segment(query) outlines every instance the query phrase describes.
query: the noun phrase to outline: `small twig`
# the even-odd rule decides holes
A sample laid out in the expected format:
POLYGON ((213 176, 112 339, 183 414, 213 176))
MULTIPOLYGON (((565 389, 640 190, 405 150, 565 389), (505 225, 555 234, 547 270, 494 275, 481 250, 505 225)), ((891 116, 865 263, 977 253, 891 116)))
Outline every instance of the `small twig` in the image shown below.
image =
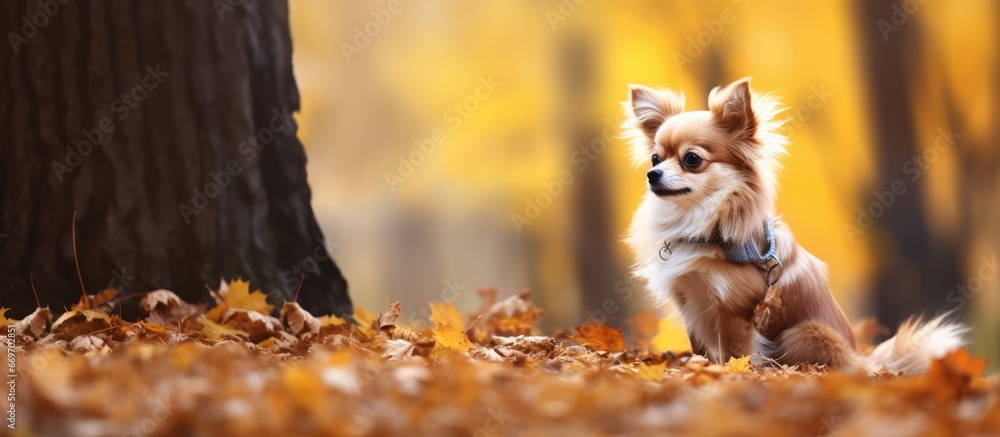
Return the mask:
POLYGON ((467 334, 467 333, 472 327, 474 325, 482 318, 482 315, 479 315, 465 330, 464 332, 463 330, 463 334, 467 334))
POLYGON ((73 220, 71 229, 72 241, 72 245, 74 258, 83 296, 83 300, 81 303, 85 309, 89 309, 89 301, 82 277, 77 254, 75 226, 77 212, 78 211, 74 210, 73 215, 73 220))
POLYGON ((33 275, 29 275, 29 278, 31 286, 34 296, 36 300, 37 308, 41 308, 40 300, 39 299, 33 281, 33 275))
POLYGON ((299 284, 293 299, 293 303, 297 303, 297 299, 301 290, 304 281, 305 275, 305 270, 303 269, 299 284))

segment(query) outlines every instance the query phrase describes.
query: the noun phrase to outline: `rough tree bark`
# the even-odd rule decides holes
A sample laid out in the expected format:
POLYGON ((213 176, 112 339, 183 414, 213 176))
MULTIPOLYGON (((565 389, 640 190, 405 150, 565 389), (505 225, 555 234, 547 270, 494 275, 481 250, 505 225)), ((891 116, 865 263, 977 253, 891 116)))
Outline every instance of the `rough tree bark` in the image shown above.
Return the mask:
POLYGON ((59 310, 78 300, 81 292, 74 261, 71 233, 72 214, 77 211, 76 242, 84 284, 89 294, 110 286, 134 293, 165 287, 194 302, 208 299, 206 284, 216 288, 220 278, 242 277, 271 295, 272 304, 292 298, 304 269, 306 274, 298 301, 312 313, 352 313, 345 280, 328 252, 310 204, 303 147, 296 136, 297 126, 291 114, 299 109, 299 96, 292 72, 292 52, 287 3, 282 0, 118 2, 99 0, 21 0, 0 3, 0 27, 10 43, 0 59, 0 206, 0 304, 13 307, 16 316, 36 307, 28 279, 33 278, 41 303, 59 310))

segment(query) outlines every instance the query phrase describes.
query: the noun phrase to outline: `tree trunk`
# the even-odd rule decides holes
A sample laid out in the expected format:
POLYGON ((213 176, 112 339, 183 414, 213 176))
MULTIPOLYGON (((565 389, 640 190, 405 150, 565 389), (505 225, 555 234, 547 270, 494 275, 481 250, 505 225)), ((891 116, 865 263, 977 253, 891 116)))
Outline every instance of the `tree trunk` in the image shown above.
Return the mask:
MULTIPOLYGON (((83 286, 92 294, 110 286, 131 294, 165 287, 192 301, 207 301, 206 285, 216 288, 220 279, 242 277, 269 294, 273 304, 291 299, 305 270, 299 302, 312 313, 352 314, 344 278, 330 256, 312 210, 305 171, 306 157, 291 114, 299 109, 299 96, 293 75, 287 2, 283 1, 225 0, 208 1, 116 2, 101 0, 20 0, 0 3, 0 30, 10 32, 0 67, 0 141, 3 152, 0 162, 0 301, 22 315, 36 306, 29 282, 32 277, 42 305, 59 310, 80 299, 81 292, 73 257, 72 220, 76 210, 76 244, 83 286)), ((128 299, 125 312, 139 299, 128 299)))
POLYGON ((921 153, 914 129, 938 129, 946 126, 919 126, 912 118, 912 72, 916 63, 914 57, 921 52, 922 36, 918 25, 907 23, 885 34, 894 12, 888 3, 859 0, 856 4, 863 44, 865 48, 874 141, 878 167, 876 185, 860 194, 859 206, 867 211, 876 199, 872 193, 889 190, 894 182, 901 181, 905 184, 906 192, 895 197, 891 205, 883 207, 884 213, 875 219, 875 225, 867 232, 876 232, 885 238, 872 238, 882 245, 874 252, 884 254, 878 258, 875 299, 880 323, 894 327, 907 317, 924 313, 933 314, 933 310, 946 307, 946 292, 960 282, 958 261, 962 250, 956 242, 932 238, 925 212, 926 195, 922 184, 914 182, 903 170, 905 163, 921 153))

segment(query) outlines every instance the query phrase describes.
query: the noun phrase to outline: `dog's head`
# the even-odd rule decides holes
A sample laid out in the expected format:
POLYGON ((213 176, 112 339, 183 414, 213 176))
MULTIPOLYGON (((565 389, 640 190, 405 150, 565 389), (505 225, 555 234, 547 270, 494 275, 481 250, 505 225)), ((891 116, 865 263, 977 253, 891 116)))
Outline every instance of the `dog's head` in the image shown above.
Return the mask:
POLYGON ((679 208, 703 215, 710 224, 706 230, 727 241, 746 241, 755 229, 760 229, 773 205, 776 175, 785 140, 776 130, 780 123, 772 120, 779 111, 777 101, 770 95, 758 95, 750 90, 748 78, 713 89, 708 99, 708 111, 683 112, 684 96, 668 90, 655 90, 641 86, 632 86, 626 108, 629 116, 625 124, 626 132, 631 138, 633 159, 648 169, 645 177, 650 193, 647 202, 674 202, 679 208))

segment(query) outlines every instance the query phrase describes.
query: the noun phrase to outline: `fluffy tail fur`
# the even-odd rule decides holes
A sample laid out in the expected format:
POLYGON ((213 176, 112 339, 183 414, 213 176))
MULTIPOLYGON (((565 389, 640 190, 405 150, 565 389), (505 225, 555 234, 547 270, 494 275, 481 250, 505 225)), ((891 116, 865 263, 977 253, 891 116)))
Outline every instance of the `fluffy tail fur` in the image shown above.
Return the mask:
POLYGON ((903 323, 895 336, 879 344, 871 354, 864 358, 865 364, 871 373, 885 371, 895 374, 901 372, 908 375, 925 373, 929 368, 932 360, 965 345, 964 335, 969 331, 966 326, 948 321, 950 314, 944 314, 924 323, 920 318, 910 319, 903 323))

